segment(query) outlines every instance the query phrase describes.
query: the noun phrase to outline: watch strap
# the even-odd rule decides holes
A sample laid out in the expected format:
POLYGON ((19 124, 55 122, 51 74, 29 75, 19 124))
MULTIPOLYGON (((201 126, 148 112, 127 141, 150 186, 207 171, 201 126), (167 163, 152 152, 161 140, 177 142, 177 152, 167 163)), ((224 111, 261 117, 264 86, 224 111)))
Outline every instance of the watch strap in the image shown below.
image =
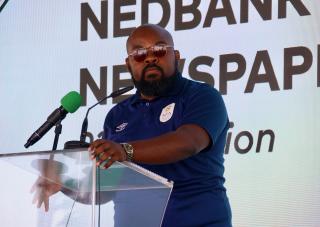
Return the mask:
POLYGON ((132 161, 133 159, 133 152, 134 154, 133 146, 131 144, 125 143, 121 143, 121 144, 123 148, 126 153, 127 157, 127 161, 132 161))

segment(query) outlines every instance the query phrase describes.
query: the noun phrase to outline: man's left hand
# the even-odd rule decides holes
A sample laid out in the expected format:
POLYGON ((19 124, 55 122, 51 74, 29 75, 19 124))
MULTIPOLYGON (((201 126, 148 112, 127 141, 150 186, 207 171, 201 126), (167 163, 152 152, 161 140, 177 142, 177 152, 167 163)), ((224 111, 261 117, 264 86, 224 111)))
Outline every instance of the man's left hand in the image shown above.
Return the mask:
POLYGON ((97 161, 97 166, 99 166, 105 169, 108 168, 116 161, 122 162, 127 160, 127 155, 123 148, 121 144, 113 142, 113 141, 101 139, 98 139, 91 144, 88 149, 91 154, 91 159, 96 159, 97 161))

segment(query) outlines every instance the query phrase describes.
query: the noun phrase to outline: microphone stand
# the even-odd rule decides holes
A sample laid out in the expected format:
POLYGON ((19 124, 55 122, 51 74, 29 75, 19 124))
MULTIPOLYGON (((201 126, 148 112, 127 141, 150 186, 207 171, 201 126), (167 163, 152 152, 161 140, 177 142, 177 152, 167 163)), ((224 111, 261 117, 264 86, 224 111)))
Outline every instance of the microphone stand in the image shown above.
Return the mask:
POLYGON ((54 151, 56 151, 57 150, 58 140, 59 142, 59 137, 62 131, 62 126, 61 121, 63 120, 59 120, 56 124, 55 127, 55 131, 54 129, 55 134, 53 146, 52 150, 53 152, 50 154, 49 159, 50 160, 39 160, 39 162, 44 162, 39 165, 50 166, 52 168, 53 165, 57 166, 64 167, 64 164, 60 162, 56 161, 54 161, 54 151))
POLYGON ((56 151, 57 150, 58 140, 59 142, 59 137, 62 131, 62 126, 61 121, 63 120, 59 120, 56 124, 55 127, 55 131, 54 129, 55 134, 53 146, 52 150, 53 152, 50 154, 49 159, 47 163, 47 165, 52 165, 54 162, 56 165, 60 165, 65 166, 61 163, 53 160, 54 156, 54 151, 56 151))
POLYGON ((85 142, 86 134, 87 136, 88 120, 88 115, 90 110, 110 97, 108 96, 100 100, 95 104, 89 108, 88 109, 86 113, 85 117, 83 121, 80 136, 80 140, 78 141, 69 141, 65 142, 64 147, 64 149, 76 149, 83 148, 87 148, 91 145, 89 143, 85 142))
POLYGON ((87 136, 88 122, 88 115, 90 110, 100 104, 104 101, 109 98, 114 98, 123 94, 133 89, 135 87, 131 86, 128 86, 113 92, 109 95, 103 98, 96 103, 90 107, 89 107, 87 111, 84 119, 82 125, 80 136, 80 140, 78 141, 67 141, 64 145, 64 149, 72 149, 87 148, 91 145, 89 143, 85 142, 86 134, 87 136))
POLYGON ((57 150, 58 140, 59 142, 59 137, 62 131, 62 127, 61 120, 60 120, 56 123, 55 127, 55 131, 54 129, 55 134, 53 146, 52 151, 53 151, 57 150))
MULTIPOLYGON (((56 151, 57 150, 58 140, 59 142, 59 137, 62 131, 62 125, 61 123, 62 119, 55 124, 55 131, 54 129, 55 134, 53 146, 52 150, 53 152, 50 154, 49 159, 50 160, 41 160, 43 161, 38 160, 41 162, 45 162, 41 165, 47 166, 50 168, 48 169, 53 169, 57 170, 66 169, 66 166, 62 163, 54 160, 54 151, 56 151)), ((57 172, 56 174, 58 174, 57 172)))

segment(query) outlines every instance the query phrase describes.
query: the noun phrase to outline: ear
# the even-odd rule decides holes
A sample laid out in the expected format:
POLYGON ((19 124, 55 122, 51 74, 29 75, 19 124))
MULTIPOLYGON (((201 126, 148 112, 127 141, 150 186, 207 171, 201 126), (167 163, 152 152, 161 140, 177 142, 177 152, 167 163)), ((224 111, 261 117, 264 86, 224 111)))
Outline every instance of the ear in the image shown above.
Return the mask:
POLYGON ((126 57, 125 62, 128 69, 130 69, 129 61, 128 57, 126 57))
POLYGON ((129 72, 131 73, 131 65, 130 67, 128 56, 125 60, 126 66, 129 72))
POLYGON ((180 52, 178 50, 174 50, 175 55, 175 59, 178 61, 180 60, 180 52))

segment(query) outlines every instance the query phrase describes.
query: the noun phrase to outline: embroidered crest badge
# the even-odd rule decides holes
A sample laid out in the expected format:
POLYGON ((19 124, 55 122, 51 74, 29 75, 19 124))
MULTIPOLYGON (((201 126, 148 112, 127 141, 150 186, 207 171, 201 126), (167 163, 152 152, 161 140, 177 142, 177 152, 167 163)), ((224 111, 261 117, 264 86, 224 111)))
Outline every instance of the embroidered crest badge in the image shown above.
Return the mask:
POLYGON ((166 122, 171 119, 172 116, 174 111, 175 103, 172 103, 163 108, 161 113, 160 116, 160 122, 164 122, 162 123, 166 122))

